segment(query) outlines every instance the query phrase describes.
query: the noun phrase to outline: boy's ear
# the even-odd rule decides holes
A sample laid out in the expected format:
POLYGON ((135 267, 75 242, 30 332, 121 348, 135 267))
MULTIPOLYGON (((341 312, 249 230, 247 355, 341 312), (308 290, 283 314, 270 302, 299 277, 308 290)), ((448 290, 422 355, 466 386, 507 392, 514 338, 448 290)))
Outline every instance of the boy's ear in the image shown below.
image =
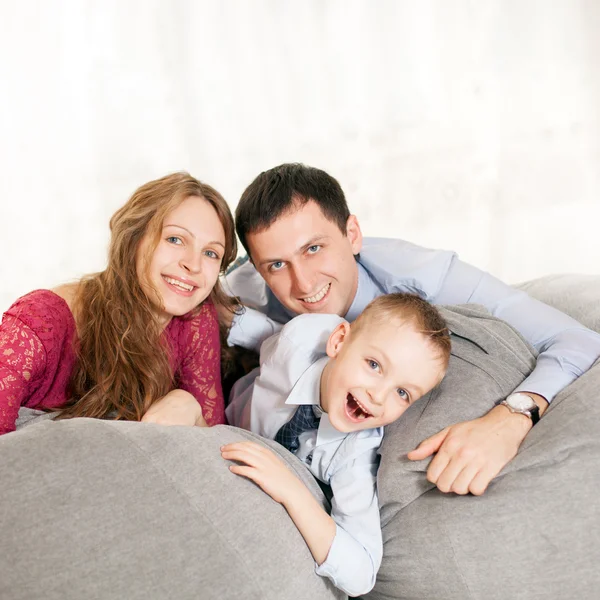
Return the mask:
POLYGON ((350 325, 347 321, 343 321, 333 330, 329 337, 326 347, 326 353, 331 358, 335 358, 341 350, 345 342, 349 339, 350 333, 350 325))
POLYGON ((359 254, 362 248, 362 244, 363 238, 362 233, 357 217, 354 215, 349 215, 346 225, 346 235, 350 242, 354 256, 355 255, 359 254))

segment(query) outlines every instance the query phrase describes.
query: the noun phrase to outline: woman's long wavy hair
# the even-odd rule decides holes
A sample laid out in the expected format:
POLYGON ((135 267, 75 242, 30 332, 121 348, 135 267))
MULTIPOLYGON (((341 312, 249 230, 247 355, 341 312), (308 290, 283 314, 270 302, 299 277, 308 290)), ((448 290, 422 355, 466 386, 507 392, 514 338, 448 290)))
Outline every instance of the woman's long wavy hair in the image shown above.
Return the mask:
MULTIPOLYGON (((72 307, 78 333, 77 362, 70 381, 69 402, 61 412, 60 418, 83 417, 139 420, 152 404, 174 388, 174 376, 169 361, 168 350, 161 339, 162 328, 157 317, 161 308, 158 292, 152 299, 144 292, 137 273, 137 257, 142 239, 148 234, 150 243, 143 246, 147 262, 159 243, 165 216, 190 196, 202 197, 214 208, 223 226, 225 234, 225 249, 221 266, 222 274, 236 255, 237 249, 233 219, 227 203, 214 188, 181 171, 150 182, 137 189, 128 202, 113 215, 110 221, 111 237, 107 267, 104 271, 84 277, 78 284, 72 307)), ((209 297, 216 307, 234 308, 236 301, 226 295, 218 280, 209 297)), ((200 309, 199 305, 189 316, 195 315, 200 309)))

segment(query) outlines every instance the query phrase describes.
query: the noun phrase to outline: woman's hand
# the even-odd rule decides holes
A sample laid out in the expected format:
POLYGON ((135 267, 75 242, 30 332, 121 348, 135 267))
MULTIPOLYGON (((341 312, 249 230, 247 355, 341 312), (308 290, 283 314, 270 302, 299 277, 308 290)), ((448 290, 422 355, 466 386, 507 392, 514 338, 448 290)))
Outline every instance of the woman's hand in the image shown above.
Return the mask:
POLYGON ((230 465, 229 469, 234 473, 252 480, 275 501, 285 506, 289 500, 297 496, 299 489, 305 486, 295 475, 271 450, 255 442, 239 442, 226 445, 221 448, 222 457, 227 460, 243 463, 230 465))
MULTIPOLYGON (((511 413, 506 407, 499 405, 482 417, 474 420, 459 423, 446 428, 422 442, 416 449, 408 453, 409 460, 422 460, 436 453, 428 468, 427 479, 443 492, 452 492, 462 495, 469 493, 480 495, 484 493, 488 485, 517 453, 520 445, 533 425, 531 420, 524 415, 511 413)), ((547 408, 547 403, 543 397, 531 394, 540 406, 540 414, 547 408)))
POLYGON ((149 422, 164 425, 182 425, 208 427, 203 417, 202 409, 195 397, 187 391, 179 389, 174 389, 152 405, 144 415, 141 420, 143 422, 149 422))

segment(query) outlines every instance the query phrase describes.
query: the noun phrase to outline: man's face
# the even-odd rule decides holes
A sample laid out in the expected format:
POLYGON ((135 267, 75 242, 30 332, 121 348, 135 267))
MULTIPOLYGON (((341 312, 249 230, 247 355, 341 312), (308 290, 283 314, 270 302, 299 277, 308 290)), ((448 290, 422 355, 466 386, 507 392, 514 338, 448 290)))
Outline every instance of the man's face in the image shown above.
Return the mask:
POLYGON ((312 200, 282 215, 265 230, 247 234, 247 242, 253 263, 276 297, 284 306, 295 314, 310 313, 329 313, 345 316, 356 294, 358 279, 358 270, 354 255, 360 252, 362 244, 362 235, 356 217, 350 215, 344 234, 335 223, 326 218, 317 204, 312 200))

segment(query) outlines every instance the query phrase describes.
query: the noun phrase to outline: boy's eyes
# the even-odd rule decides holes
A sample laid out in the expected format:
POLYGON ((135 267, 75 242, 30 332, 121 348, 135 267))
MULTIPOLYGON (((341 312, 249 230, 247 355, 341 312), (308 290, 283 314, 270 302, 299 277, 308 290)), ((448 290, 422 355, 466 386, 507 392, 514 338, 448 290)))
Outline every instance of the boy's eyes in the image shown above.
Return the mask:
POLYGON ((398 388, 397 391, 397 392, 401 399, 402 399, 408 402, 410 401, 410 396, 408 392, 402 388, 398 388))
POLYGON ((380 366, 378 362, 374 360, 370 359, 367 359, 366 361, 369 367, 373 370, 378 371, 380 370, 380 366))
MULTIPOLYGON (((406 402, 410 403, 410 394, 403 388, 397 388, 396 392, 400 398, 406 402)), ((378 362, 372 359, 366 359, 366 362, 370 369, 377 372, 381 372, 381 368, 378 362)))

